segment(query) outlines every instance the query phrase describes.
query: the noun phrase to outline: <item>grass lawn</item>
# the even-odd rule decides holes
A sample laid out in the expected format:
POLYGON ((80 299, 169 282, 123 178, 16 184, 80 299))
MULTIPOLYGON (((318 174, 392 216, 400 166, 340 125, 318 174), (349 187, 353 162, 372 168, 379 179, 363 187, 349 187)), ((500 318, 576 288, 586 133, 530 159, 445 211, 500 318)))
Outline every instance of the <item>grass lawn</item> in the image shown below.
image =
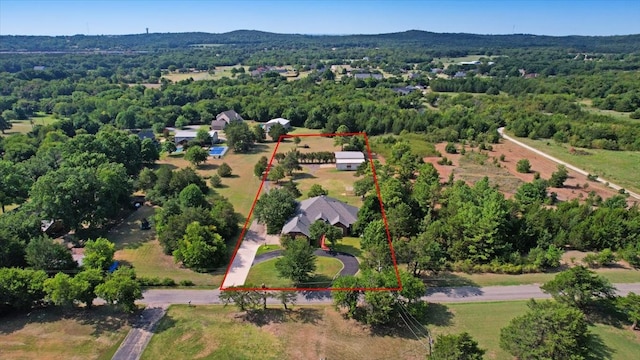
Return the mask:
MULTIPOLYGON (((402 140, 406 140, 410 145, 413 153, 423 158, 428 157, 437 156, 437 152, 434 145, 426 140, 424 134, 410 133, 395 136, 395 137, 402 140)), ((382 135, 378 136, 370 137, 370 146, 372 151, 388 160, 391 156, 392 145, 380 143, 379 138, 389 136, 391 135, 382 135)))
MULTIPOLYGON (((427 283, 431 286, 504 286, 532 284, 541 284, 551 280, 555 277, 557 273, 536 273, 516 275, 486 273, 478 274, 454 273, 448 273, 444 272, 434 276, 427 277, 427 283)), ((627 283, 640 282, 640 271, 616 268, 601 268, 594 271, 606 278, 613 283, 627 283)))
POLYGON ((224 267, 214 274, 198 273, 182 267, 175 263, 172 256, 164 254, 153 229, 144 231, 139 230, 139 220, 145 217, 150 219, 154 212, 153 208, 144 205, 110 232, 106 237, 116 244, 116 250, 115 259, 122 261, 133 266, 138 276, 146 277, 171 278, 178 283, 183 280, 189 280, 198 286, 211 286, 218 287, 221 283, 224 272, 224 267))
MULTIPOLYGON (((265 261, 252 267, 247 277, 246 282, 255 285, 266 284, 266 286, 271 288, 282 287, 292 287, 293 283, 288 279, 281 278, 278 274, 275 265, 277 258, 271 260, 265 261)), ((316 263, 317 267, 316 272, 309 283, 303 285, 314 287, 329 287, 334 276, 340 272, 343 266, 342 262, 336 259, 324 257, 317 257, 316 263)))
POLYGON ((353 255, 359 259, 362 254, 361 246, 360 242, 360 238, 356 237, 344 237, 339 240, 337 245, 334 248, 335 251, 344 252, 353 255))
POLYGON ((354 321, 346 320, 330 306, 295 306, 293 311, 286 312, 279 307, 274 306, 252 318, 247 318, 234 307, 210 306, 189 307, 185 306, 172 306, 160 323, 157 331, 143 354, 141 359, 181 359, 185 358, 228 359, 368 359, 406 359, 411 360, 424 359, 424 349, 410 333, 373 334, 367 329, 354 321))
POLYGON ((87 311, 81 309, 63 310, 54 308, 33 310, 28 314, 20 313, 3 317, 0 323, 0 357, 6 359, 110 359, 130 329, 128 316, 113 311, 107 307, 100 306, 87 311))
POLYGON ((2 136, 7 136, 16 133, 27 133, 31 131, 35 125, 47 125, 52 124, 58 120, 51 115, 39 112, 29 120, 15 120, 11 121, 12 128, 5 131, 4 135, 0 134, 2 136))
POLYGON ((258 249, 255 256, 270 252, 282 249, 282 247, 278 245, 270 245, 262 244, 258 249))
POLYGON ((636 193, 640 191, 640 152, 634 151, 617 151, 593 149, 582 149, 591 155, 574 155, 569 153, 570 145, 566 144, 558 144, 552 140, 533 140, 526 138, 517 138, 517 140, 534 147, 548 154, 591 173, 602 177, 636 193))
MULTIPOLYGON (((293 311, 287 312, 272 304, 269 309, 251 317, 244 316, 233 307, 211 306, 172 306, 160 323, 157 331, 143 355, 143 359, 204 358, 215 359, 245 359, 254 358, 257 350, 261 359, 319 359, 424 359, 427 352, 423 346, 428 340, 422 335, 419 343, 414 334, 408 331, 405 326, 379 331, 373 331, 351 320, 346 320, 330 306, 296 306, 293 311)), ((508 360, 512 358, 499 347, 499 330, 507 325, 511 319, 527 311, 526 301, 440 305, 429 304, 427 325, 434 338, 441 334, 468 332, 479 342, 480 347, 487 350, 486 359, 508 360)), ((600 349, 609 354, 607 358, 624 360, 635 358, 640 351, 640 337, 627 329, 598 324, 589 328, 602 342, 600 349)), ((413 331, 419 334, 425 333, 415 327, 413 331)))

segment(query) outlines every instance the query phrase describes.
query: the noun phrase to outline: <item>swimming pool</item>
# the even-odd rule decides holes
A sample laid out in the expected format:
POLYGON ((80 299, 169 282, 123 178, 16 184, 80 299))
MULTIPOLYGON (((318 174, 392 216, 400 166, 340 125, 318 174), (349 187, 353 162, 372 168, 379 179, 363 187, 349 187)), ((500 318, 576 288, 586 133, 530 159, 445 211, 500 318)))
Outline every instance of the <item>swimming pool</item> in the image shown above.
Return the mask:
POLYGON ((224 146, 220 146, 216 147, 213 147, 209 149, 209 155, 213 157, 221 158, 225 154, 228 149, 228 147, 224 146))

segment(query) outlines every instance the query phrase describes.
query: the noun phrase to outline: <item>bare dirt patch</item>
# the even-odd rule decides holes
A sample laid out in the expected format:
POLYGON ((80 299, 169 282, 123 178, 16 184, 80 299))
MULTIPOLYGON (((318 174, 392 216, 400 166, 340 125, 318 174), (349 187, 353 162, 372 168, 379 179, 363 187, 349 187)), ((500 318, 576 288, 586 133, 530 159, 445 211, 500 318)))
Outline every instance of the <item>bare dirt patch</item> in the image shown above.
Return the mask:
MULTIPOLYGON (((446 181, 453 171, 455 178, 464 180, 470 185, 485 176, 489 177, 490 182, 497 184, 506 197, 511 197, 522 182, 531 182, 534 178, 534 173, 538 172, 543 179, 549 179, 553 172, 557 171, 558 164, 542 156, 508 141, 503 140, 498 144, 492 144, 493 151, 482 151, 488 155, 484 165, 474 164, 465 164, 461 154, 447 154, 444 150, 446 143, 436 144, 436 149, 453 162, 451 166, 436 164, 440 158, 427 156, 424 160, 433 164, 440 174, 441 181, 446 181), (528 159, 531 164, 531 173, 520 173, 516 171, 516 164, 521 159, 528 159), (494 165, 494 159, 497 159, 500 169, 494 165), (504 162, 498 159, 504 154, 504 162)), ((617 194, 615 190, 611 189, 600 183, 589 181, 586 176, 568 169, 569 176, 563 188, 549 188, 549 192, 557 192, 558 200, 563 201, 575 199, 586 200, 592 190, 604 199, 606 199, 617 194)), ((631 206, 635 201, 632 197, 628 201, 631 206)), ((471 149, 466 146, 467 155, 471 149)), ((457 144, 459 150, 461 145, 457 144)), ((476 147, 474 151, 479 151, 476 147)))

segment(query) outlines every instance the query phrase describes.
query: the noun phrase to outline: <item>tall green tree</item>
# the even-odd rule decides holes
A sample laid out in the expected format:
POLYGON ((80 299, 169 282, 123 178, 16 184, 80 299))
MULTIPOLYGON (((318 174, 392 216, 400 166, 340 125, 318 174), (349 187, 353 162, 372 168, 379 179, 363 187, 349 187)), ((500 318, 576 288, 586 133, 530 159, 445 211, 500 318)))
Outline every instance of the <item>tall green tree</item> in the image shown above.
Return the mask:
POLYGON ((23 170, 23 169, 10 161, 0 160, 0 206, 4 214, 6 205, 22 203, 28 196, 29 189, 32 183, 32 181, 23 170))
POLYGON ((313 184, 310 189, 307 195, 309 198, 315 197, 323 195, 328 195, 328 191, 326 189, 322 188, 322 186, 318 184, 313 184))
POLYGON ((77 264, 73 259, 71 253, 66 247, 59 243, 55 243, 52 239, 43 236, 32 239, 26 247, 25 250, 26 255, 25 256, 27 263, 33 268, 37 270, 43 270, 49 272, 54 272, 62 270, 70 270, 76 268, 77 264))
POLYGON ((0 132, 5 135, 5 131, 11 129, 12 127, 12 126, 11 122, 6 119, 0 114, 0 132))
POLYGON ((76 293, 72 279, 69 275, 59 272, 52 278, 45 280, 43 286, 49 300, 59 306, 69 306, 73 305, 76 293))
POLYGON ((439 335, 436 340, 432 353, 429 357, 430 360, 481 360, 486 351, 480 348, 477 341, 476 341, 466 332, 458 334, 439 335))
POLYGON ((560 188, 564 186, 564 182, 568 179, 568 172, 565 166, 563 165, 558 165, 557 171, 552 173, 551 177, 549 180, 549 185, 552 187, 560 188))
POLYGON ((240 153, 244 153, 248 151, 253 147, 256 140, 254 134, 245 122, 232 122, 225 127, 225 134, 227 138, 227 143, 235 152, 240 153))
POLYGON ((96 296, 95 290, 97 286, 104 282, 104 278, 101 270, 97 269, 85 269, 73 277, 72 281, 75 293, 74 299, 80 302, 83 302, 87 308, 91 307, 96 296))
POLYGON ((584 359, 589 353, 589 337, 588 324, 583 313, 576 309, 563 304, 545 301, 540 303, 532 300, 528 303, 529 311, 523 315, 515 318, 500 332, 500 347, 516 358, 524 360, 545 359, 555 360, 576 359, 584 359))
POLYGON ((206 150, 199 146, 193 146, 188 148, 184 156, 185 160, 189 161, 191 163, 196 167, 203 163, 207 160, 209 155, 206 150))
POLYGON ((266 170, 268 166, 268 161, 267 157, 263 156, 262 156, 255 165, 254 168, 254 175, 259 178, 262 178, 263 174, 266 170))
POLYGON ((47 274, 41 270, 37 270, 14 268, 0 268, 0 304, 18 310, 26 310, 36 305, 45 298, 44 283, 47 278, 47 274))
POLYGON ((179 193, 178 198, 180 202, 181 207, 186 208, 191 207, 195 207, 208 208, 209 204, 206 199, 205 196, 197 185, 191 184, 186 187, 179 193))
POLYGON ((615 289, 608 280, 583 266, 576 266, 557 274, 554 279, 543 284, 540 288, 546 293, 551 294, 556 301, 584 310, 595 302, 600 299, 612 299, 615 295, 615 289))
POLYGON ((126 312, 133 312, 136 308, 135 301, 141 299, 142 299, 142 292, 139 284, 135 278, 135 274, 132 269, 120 268, 110 275, 105 282, 97 286, 94 293, 111 305, 116 304, 126 312))
POLYGON ((640 320, 640 295, 635 294, 634 292, 630 292, 626 297, 621 297, 617 298, 617 304, 618 308, 628 316, 628 318, 632 323, 631 330, 636 330, 638 323, 640 320))
POLYGON ((85 255, 83 259, 83 267, 88 268, 107 270, 112 263, 115 252, 115 244, 105 238, 100 237, 94 240, 90 240, 85 243, 85 255))
POLYGON ((287 130, 286 129, 283 125, 279 124, 275 124, 270 127, 268 131, 268 134, 274 142, 279 141, 280 137, 287 134, 287 130))
POLYGON ((308 241, 300 239, 293 239, 283 251, 282 257, 277 260, 275 266, 280 276, 290 279, 297 284, 303 284, 309 281, 316 269, 316 257, 313 253, 314 249, 309 245, 308 241))
POLYGON ((297 206, 297 203, 289 191, 282 189, 274 189, 262 195, 257 202, 254 210, 257 220, 267 226, 267 232, 270 234, 275 234, 279 233, 285 223, 294 213, 297 206))
POLYGON ((141 141, 141 159, 143 163, 148 166, 153 165, 155 161, 159 160, 159 152, 158 145, 151 139, 147 138, 141 141))
POLYGON ((178 247, 173 253, 176 262, 181 262, 187 267, 195 270, 199 272, 204 272, 209 271, 218 267, 222 264, 226 255, 226 246, 222 237, 218 234, 209 226, 204 226, 197 222, 193 222, 187 226, 185 233, 182 239, 178 241, 178 247))
MULTIPOLYGON (((339 146, 341 147, 341 151, 344 150, 344 145, 348 143, 349 141, 350 136, 344 136, 338 135, 334 137, 334 144, 335 146, 339 146)), ((342 134, 349 133, 349 128, 345 125, 344 124, 339 126, 338 127, 336 131, 337 134, 342 134)))

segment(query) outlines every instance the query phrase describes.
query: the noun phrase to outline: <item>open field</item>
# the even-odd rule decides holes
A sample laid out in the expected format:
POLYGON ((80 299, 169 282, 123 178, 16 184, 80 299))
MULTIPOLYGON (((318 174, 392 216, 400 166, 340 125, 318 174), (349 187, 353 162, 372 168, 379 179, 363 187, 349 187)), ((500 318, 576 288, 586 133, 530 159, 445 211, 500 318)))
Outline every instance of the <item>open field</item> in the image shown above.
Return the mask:
MULTIPOLYGON (((240 64, 235 66, 217 66, 214 71, 214 74, 210 74, 206 71, 192 72, 184 73, 180 73, 176 72, 164 75, 162 77, 172 81, 176 82, 184 80, 191 78, 195 81, 202 80, 218 80, 227 77, 232 78, 231 69, 235 67, 236 68, 242 67, 240 64)), ((248 71, 248 66, 245 66, 245 71, 248 71)))
MULTIPOLYGON (((247 276, 246 283, 249 284, 259 285, 264 284, 268 287, 272 288, 279 287, 292 287, 293 283, 289 279, 281 278, 278 274, 275 265, 277 258, 276 259, 268 260, 253 266, 247 276)), ((313 287, 328 287, 334 276, 340 272, 343 266, 342 262, 336 259, 321 257, 317 257, 316 263, 317 267, 314 277, 307 283, 302 285, 313 287)))
POLYGON ((581 108, 585 110, 596 114, 609 116, 614 118, 620 120, 626 121, 632 123, 640 123, 640 120, 636 119, 631 119, 629 115, 632 113, 619 112, 612 110, 603 110, 593 106, 591 99, 584 99, 577 102, 583 107, 581 108))
POLYGON ((42 113, 37 113, 34 117, 29 120, 15 120, 11 121, 12 127, 11 129, 6 130, 4 134, 0 134, 0 136, 6 136, 17 133, 26 133, 30 132, 35 125, 47 125, 52 124, 58 120, 51 115, 49 115, 42 113))
POLYGON ((28 314, 22 313, 3 317, 0 323, 0 357, 4 359, 36 359, 40 360, 55 359, 110 359, 130 329, 130 320, 128 316, 113 312, 107 307, 100 306, 90 310, 76 309, 71 311, 53 308, 34 310, 28 314))
POLYGON ((214 274, 208 274, 198 273, 182 267, 175 263, 172 255, 165 255, 160 244, 156 239, 155 229, 143 231, 139 230, 139 221, 145 217, 151 219, 154 209, 145 205, 138 210, 108 233, 107 238, 116 244, 115 259, 121 261, 134 267, 138 276, 146 277, 170 278, 178 283, 183 280, 189 280, 198 286, 218 287, 224 274, 224 268, 214 274))
MULTIPOLYGON (((426 140, 423 134, 411 133, 407 133, 395 137, 400 139, 405 140, 410 144, 412 152, 413 153, 423 158, 437 155, 437 151, 434 145, 426 140)), ((379 136, 374 136, 369 138, 370 142, 371 151, 376 154, 385 158, 390 158, 391 156, 392 145, 379 143, 379 139, 386 137, 391 135, 383 135, 379 136)))
MULTIPOLYGON (((636 192, 640 192, 640 152, 628 151, 617 151, 593 149, 574 149, 584 151, 587 155, 574 155, 569 152, 571 146, 567 144, 558 144, 551 140, 533 140, 526 138, 517 138, 519 141, 536 148, 550 155, 584 170, 602 177, 632 191, 636 192)), ((596 184, 591 182, 590 188, 596 184)))
MULTIPOLYGON (((399 318, 397 328, 374 331, 352 320, 346 320, 330 306, 299 306, 289 313, 274 305, 267 310, 249 318, 232 307, 212 306, 173 306, 169 308, 167 315, 160 323, 157 331, 143 355, 142 359, 204 358, 247 359, 258 351, 264 359, 408 359, 424 359, 427 352, 428 340, 424 331, 411 321, 413 334, 399 318)), ((487 349, 486 359, 511 359, 509 355, 499 347, 499 330, 508 324, 511 319, 524 313, 527 308, 524 301, 440 305, 430 303, 425 324, 434 336, 467 331, 479 342, 481 348, 487 349)), ((606 358, 624 360, 633 358, 640 350, 640 337, 627 329, 598 324, 589 328, 602 342, 598 352, 610 355, 606 358)))

